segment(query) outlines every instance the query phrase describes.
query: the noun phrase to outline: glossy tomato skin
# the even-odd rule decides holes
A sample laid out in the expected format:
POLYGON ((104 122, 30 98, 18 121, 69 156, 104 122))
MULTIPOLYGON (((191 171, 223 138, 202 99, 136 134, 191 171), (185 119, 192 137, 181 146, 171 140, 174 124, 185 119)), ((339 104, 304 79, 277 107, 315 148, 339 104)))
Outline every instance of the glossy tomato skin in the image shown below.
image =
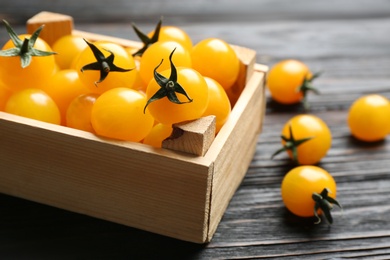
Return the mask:
MULTIPOLYGON (((179 43, 185 48, 188 50, 191 50, 193 45, 191 39, 187 33, 182 29, 178 27, 174 26, 162 26, 160 29, 158 41, 162 42, 163 41, 174 41, 179 43)), ((149 35, 147 36, 152 37, 154 33, 154 30, 147 34, 149 35)))
POLYGON ((143 54, 140 61, 140 65, 139 72, 142 79, 146 85, 153 79, 154 75, 154 69, 164 60, 160 66, 157 71, 160 72, 171 68, 169 60, 169 56, 175 48, 175 51, 172 57, 172 61, 176 67, 186 67, 191 68, 192 65, 190 52, 181 45, 180 43, 172 41, 165 41, 163 42, 157 42, 150 46, 143 54))
POLYGON ((348 125, 353 136, 358 139, 367 142, 372 142, 381 140, 385 138, 390 132, 390 101, 385 97, 381 95, 376 94, 372 94, 363 96, 354 101, 349 110, 348 119, 348 125))
POLYGON ((93 105, 91 115, 91 123, 96 134, 114 139, 138 142, 145 138, 153 127, 154 119, 147 110, 145 114, 143 111, 146 101, 145 95, 133 89, 123 88, 115 88, 110 90, 109 90, 99 96, 93 105))
POLYGON ((68 69, 64 69, 66 70, 61 70, 55 73, 41 89, 45 91, 56 103, 61 113, 62 125, 66 125, 66 112, 71 101, 79 95, 89 93, 89 89, 82 83, 76 70, 68 69))
MULTIPOLYGON (((29 66, 22 68, 20 58, 19 56, 11 57, 4 57, 0 56, 0 81, 2 81, 6 87, 14 91, 30 88, 41 88, 55 72, 57 68, 54 55, 48 55, 50 56, 38 57, 33 57, 29 66)), ((44 51, 52 51, 51 47, 46 42, 40 38, 37 38, 33 48, 44 51)), ((14 48, 14 43, 10 40, 2 47, 3 50, 7 49, 14 48)), ((32 37, 28 34, 23 34, 18 36, 21 40, 32 37)))
POLYGON ((320 194, 326 187, 329 191, 329 197, 336 198, 336 183, 332 176, 325 170, 319 167, 310 165, 299 166, 289 171, 284 178, 281 185, 281 194, 283 202, 289 211, 298 216, 303 217, 310 217, 314 216, 314 207, 315 203, 312 197, 313 192, 320 194))
POLYGON ((53 51, 57 53, 55 57, 56 62, 60 69, 70 69, 73 61, 87 46, 86 42, 84 40, 81 36, 70 35, 66 35, 61 37, 53 43, 52 47, 53 51))
POLYGON ((204 77, 208 86, 208 102, 206 110, 202 116, 214 115, 216 118, 216 133, 218 133, 227 120, 230 114, 231 110, 231 106, 230 101, 228 97, 224 88, 215 80, 208 77, 204 77))
POLYGON ((267 87, 273 99, 278 102, 282 104, 294 104, 300 102, 303 98, 303 93, 297 89, 302 85, 304 79, 307 78, 308 79, 312 77, 312 74, 307 65, 302 62, 297 60, 290 59, 288 60, 284 60, 274 65, 270 70, 267 77, 267 87))
MULTIPOLYGON (((286 122, 282 130, 282 133, 285 137, 290 138, 289 125, 293 132, 294 139, 298 140, 306 138, 311 137, 311 139, 301 144, 297 147, 298 163, 302 165, 312 165, 318 163, 327 153, 331 146, 332 140, 332 135, 330 130, 326 123, 320 118, 316 116, 308 114, 303 114, 295 116, 286 122)), ((293 158, 291 151, 288 151, 289 156, 293 158)), ((283 139, 281 144, 285 145, 285 141, 283 139)))
POLYGON ((9 98, 5 106, 5 112, 17 115, 50 123, 59 125, 61 122, 61 116, 58 107, 51 97, 43 91, 39 89, 23 89, 25 90, 20 90, 12 94, 9 98))
POLYGON ((79 73, 79 77, 85 86, 93 93, 101 94, 108 90, 121 87, 132 88, 136 78, 136 74, 135 70, 136 66, 133 57, 121 46, 115 43, 104 41, 100 41, 92 43, 107 57, 111 54, 107 50, 113 52, 115 56, 113 63, 118 67, 125 69, 132 69, 132 71, 122 72, 111 71, 105 79, 101 83, 96 83, 100 78, 100 71, 96 70, 80 70, 86 65, 97 61, 92 51, 89 47, 84 49, 75 59, 73 66, 79 73))
POLYGON ((8 87, 7 89, 1 81, 0 84, 0 111, 4 111, 5 107, 5 105, 7 101, 12 94, 13 93, 8 87))
POLYGON ((161 148, 163 140, 164 140, 170 136, 172 132, 172 126, 170 125, 166 125, 159 123, 158 123, 154 125, 152 129, 146 137, 144 138, 143 143, 157 148, 161 148))
POLYGON ((197 43, 193 48, 191 53, 192 61, 193 68, 202 74, 203 76, 212 78, 218 82, 225 89, 231 88, 236 81, 238 77, 240 68, 240 62, 236 53, 232 47, 229 44, 222 40, 217 38, 207 38, 197 43))
POLYGON ((66 114, 66 126, 77 129, 93 133, 95 133, 92 126, 91 122, 91 118, 92 108, 96 100, 100 96, 97 94, 91 93, 89 94, 83 94, 78 96, 72 100, 67 109, 66 114))
MULTIPOLYGON (((147 108, 155 119, 157 121, 163 124, 172 125, 172 124, 189 120, 193 120, 201 117, 206 109, 208 101, 208 86, 203 76, 191 68, 179 67, 177 69, 178 82, 184 89, 193 101, 185 104, 177 104, 170 101, 165 97, 149 104, 147 108)), ((146 92, 146 96, 148 100, 161 88, 153 78, 148 85, 146 92)), ((164 77, 169 78, 171 71, 170 69, 160 72, 164 77)), ((183 95, 177 94, 178 99, 182 102, 188 102, 187 98, 183 95)))

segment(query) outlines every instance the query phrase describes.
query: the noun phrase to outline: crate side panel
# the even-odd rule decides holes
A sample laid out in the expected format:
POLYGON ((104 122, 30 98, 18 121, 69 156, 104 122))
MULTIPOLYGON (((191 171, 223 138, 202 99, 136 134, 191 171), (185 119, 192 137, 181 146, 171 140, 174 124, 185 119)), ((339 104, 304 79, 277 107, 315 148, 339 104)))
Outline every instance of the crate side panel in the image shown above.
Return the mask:
POLYGON ((215 160, 214 171, 212 183, 212 194, 210 215, 209 240, 212 237, 229 203, 231 198, 241 182, 246 173, 254 153, 259 132, 260 132, 265 110, 264 73, 256 72, 253 75, 239 100, 236 105, 235 110, 227 123, 226 128, 222 128, 214 143, 215 147, 210 147, 212 154, 214 149, 220 151, 215 160))
POLYGON ((178 160, 151 153, 147 153, 108 143, 72 136, 42 128, 2 119, 0 118, 0 192, 38 202, 99 218, 172 237, 199 243, 204 242, 207 234, 207 228, 210 185, 210 166, 178 160))

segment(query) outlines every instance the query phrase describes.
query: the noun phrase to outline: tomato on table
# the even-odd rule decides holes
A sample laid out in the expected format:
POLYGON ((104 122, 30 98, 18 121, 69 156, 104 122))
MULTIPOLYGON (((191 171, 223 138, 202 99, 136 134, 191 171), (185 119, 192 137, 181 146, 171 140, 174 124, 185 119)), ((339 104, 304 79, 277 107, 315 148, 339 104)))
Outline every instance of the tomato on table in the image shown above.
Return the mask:
POLYGON ((353 136, 358 139, 364 141, 369 142, 378 141, 384 139, 390 132, 390 101, 385 97, 381 95, 375 94, 369 94, 361 97, 354 101, 349 110, 348 117, 348 125, 353 136))
POLYGON ((314 115, 307 114, 303 114, 295 116, 286 122, 282 130, 281 137, 282 148, 276 151, 272 156, 272 158, 283 151, 287 151, 289 157, 297 163, 303 165, 312 165, 318 163, 327 153, 331 146, 332 140, 332 135, 330 130, 326 123, 320 118, 314 115))
POLYGON ((288 59, 279 62, 272 67, 269 71, 267 78, 267 87, 271 95, 272 99, 282 104, 294 104, 304 101, 307 108, 308 105, 305 99, 308 91, 314 91, 315 93, 319 93, 312 84, 312 81, 319 76, 319 73, 315 74, 312 73, 307 65, 300 61, 292 59, 288 59))
POLYGON ((306 165, 308 166, 299 166, 289 171, 284 178, 281 185, 281 194, 283 202, 288 210, 294 214, 301 217, 309 217, 316 216, 318 224, 321 220, 318 215, 322 213, 326 216, 326 220, 330 223, 334 222, 330 213, 334 204, 341 208, 341 206, 336 199, 337 192, 336 187, 336 183, 333 177, 325 170, 316 166, 306 165))

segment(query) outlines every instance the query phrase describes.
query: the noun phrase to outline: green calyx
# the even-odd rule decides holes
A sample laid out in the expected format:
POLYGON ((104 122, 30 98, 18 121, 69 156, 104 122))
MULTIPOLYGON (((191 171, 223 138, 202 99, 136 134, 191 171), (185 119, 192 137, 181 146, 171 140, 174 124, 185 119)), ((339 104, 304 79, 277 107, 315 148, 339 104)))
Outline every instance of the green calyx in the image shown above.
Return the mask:
POLYGON ((289 128, 290 138, 285 137, 287 136, 282 135, 281 137, 285 142, 284 146, 272 154, 271 159, 272 159, 281 152, 290 150, 292 154, 293 160, 296 164, 299 164, 298 158, 298 154, 297 147, 307 141, 311 140, 312 138, 313 137, 302 138, 304 139, 295 140, 292 129, 291 125, 289 125, 289 128))
POLYGON ((333 224, 333 219, 331 213, 332 208, 333 210, 333 205, 337 205, 338 207, 342 209, 342 207, 340 203, 335 199, 329 196, 328 197, 329 190, 325 187, 320 194, 314 192, 312 195, 312 198, 315 202, 314 210, 314 214, 317 219, 318 220, 314 223, 318 225, 321 221, 321 219, 318 215, 318 210, 321 210, 325 217, 325 218, 329 224, 333 224))
POLYGON ((22 41, 7 21, 3 20, 8 33, 15 47, 5 50, 0 50, 0 56, 7 57, 13 57, 20 56, 21 63, 21 67, 24 68, 28 67, 30 64, 33 56, 40 57, 56 54, 55 52, 51 52, 39 50, 34 48, 34 45, 40 33, 44 26, 40 26, 31 36, 30 38, 26 38, 22 41))
POLYGON ((305 76, 302 82, 301 86, 300 86, 297 88, 297 92, 302 92, 303 96, 303 101, 304 107, 307 111, 309 108, 309 104, 307 101, 307 93, 310 91, 314 92, 316 94, 320 94, 320 92, 313 86, 312 81, 317 78, 321 75, 321 72, 316 72, 318 73, 313 74, 313 76, 309 78, 308 78, 305 76))
POLYGON ((149 46, 158 41, 160 31, 162 23, 162 17, 161 17, 157 25, 151 38, 150 38, 140 30, 137 27, 133 22, 132 26, 135 32, 144 45, 143 46, 143 47, 136 52, 131 55, 136 56, 142 56, 143 54, 149 46))
POLYGON ((167 97, 169 101, 170 101, 176 104, 182 104, 189 103, 193 101, 188 95, 184 89, 177 81, 177 71, 175 66, 172 61, 172 57, 174 53, 175 49, 170 53, 169 59, 171 66, 171 73, 168 79, 163 76, 156 71, 160 66, 162 64, 163 60, 160 63, 154 70, 154 78, 160 87, 160 88, 147 102, 144 108, 144 114, 146 109, 149 104, 162 98, 167 97), (176 92, 183 95, 189 100, 185 102, 181 102, 177 97, 176 92))
POLYGON ((98 83, 100 83, 107 77, 110 72, 127 72, 132 70, 134 69, 126 69, 118 67, 114 64, 114 60, 115 56, 110 50, 104 49, 111 54, 107 57, 104 56, 104 55, 94 44, 90 43, 84 39, 84 40, 88 45, 96 59, 96 62, 91 63, 86 65, 81 68, 81 72, 84 72, 86 70, 95 70, 100 71, 100 79, 94 83, 96 87, 98 83))

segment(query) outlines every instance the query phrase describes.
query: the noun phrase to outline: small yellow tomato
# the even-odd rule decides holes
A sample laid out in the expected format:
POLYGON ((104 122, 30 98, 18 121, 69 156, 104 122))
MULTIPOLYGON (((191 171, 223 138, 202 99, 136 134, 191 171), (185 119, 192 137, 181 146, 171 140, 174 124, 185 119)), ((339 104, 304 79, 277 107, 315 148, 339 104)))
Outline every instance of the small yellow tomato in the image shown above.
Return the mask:
MULTIPOLYGON (((179 43, 185 48, 188 50, 192 50, 192 41, 188 34, 182 29, 176 26, 161 26, 160 30, 159 35, 158 41, 174 41, 179 43)), ((154 34, 154 30, 147 34, 150 39, 154 34)))
POLYGON ((91 117, 92 107, 99 95, 92 93, 90 94, 83 94, 78 96, 71 101, 66 112, 66 126, 77 129, 94 133, 94 131, 91 122, 91 117))
MULTIPOLYGON (((166 97, 163 98, 150 103, 146 110, 150 112, 156 121, 168 125, 189 120, 193 120, 201 117, 206 109, 208 101, 208 86, 203 76, 196 71, 190 68, 178 67, 177 70, 177 81, 183 88, 191 99, 191 103, 183 94, 177 94, 178 100, 184 104, 177 104, 172 102, 166 97)), ((155 79, 152 79, 148 85, 146 92, 147 100, 149 100, 162 88, 158 84, 155 79)), ((170 69, 161 72, 161 75, 168 79, 172 73, 170 69)))
POLYGON ((67 35, 61 37, 53 43, 52 48, 57 54, 56 56, 55 54, 55 59, 60 69, 70 69, 71 67, 72 62, 76 56, 84 50, 87 46, 86 42, 84 40, 81 36, 67 35))
POLYGON ((122 88, 114 88, 100 95, 93 105, 91 115, 91 122, 96 134, 111 138, 136 142, 143 140, 148 134, 152 128, 154 123, 154 119, 147 110, 145 114, 143 110, 146 103, 146 99, 144 95, 134 89, 122 88))
POLYGON ((282 130, 282 138, 281 142, 291 159, 296 160, 298 164, 305 165, 312 165, 318 163, 327 153, 331 146, 332 140, 331 131, 325 122, 320 118, 316 116, 307 114, 303 114, 295 116, 286 122, 282 130), (297 145, 293 142, 299 142, 306 139, 309 139, 297 145), (295 146, 296 150, 296 154, 294 154, 292 146, 295 146))
POLYGON ((231 106, 230 101, 224 89, 218 82, 213 79, 206 77, 204 77, 208 86, 208 104, 206 110, 203 115, 204 116, 212 115, 216 116, 216 133, 220 132, 219 131, 227 120, 230 114, 231 110, 231 106))
POLYGON ((162 142, 171 135, 172 131, 172 126, 170 125, 166 125, 159 123, 155 124, 150 132, 145 138, 143 141, 144 144, 150 145, 154 147, 159 148, 162 146, 162 142))
POLYGON ((240 62, 236 53, 232 47, 227 43, 221 39, 213 38, 209 38, 201 41, 194 46, 191 53, 192 67, 204 76, 212 78, 222 85, 223 89, 227 89, 231 88, 236 81, 238 77, 240 69, 240 62))
POLYGON ((5 108, 5 112, 21 116, 38 120, 59 125, 61 122, 61 117, 60 112, 56 104, 50 96, 43 91, 39 89, 25 89, 16 92, 10 96, 6 104, 5 108))
POLYGON ((390 101, 385 97, 381 95, 375 94, 371 94, 363 96, 356 100, 350 107, 347 121, 351 132, 353 136, 360 140, 368 142, 378 141, 384 139, 390 132, 390 101))
POLYGON ((70 69, 62 70, 55 73, 50 79, 41 89, 51 97, 56 103, 61 113, 62 123, 65 126, 66 112, 71 101, 78 96, 82 94, 89 93, 89 89, 83 84, 79 78, 77 71, 70 69))
POLYGON ((164 42, 157 42, 150 46, 143 54, 140 61, 140 67, 139 72, 141 77, 147 86, 154 76, 154 69, 164 60, 158 69, 158 72, 160 72, 170 68, 169 57, 173 50, 175 50, 172 60, 176 67, 186 67, 190 68, 192 63, 191 64, 191 59, 190 52, 186 49, 179 43, 172 41, 168 41, 164 42))
POLYGON ((304 97, 304 92, 299 90, 299 87, 303 84, 305 79, 309 79, 313 76, 307 65, 300 61, 291 59, 287 59, 289 60, 284 60, 274 65, 270 70, 267 77, 267 87, 273 99, 278 102, 282 104, 292 104, 300 102, 304 97))
MULTIPOLYGON (((324 189, 328 190, 328 195, 331 201, 336 198, 336 183, 333 177, 328 172, 321 168, 316 166, 306 165, 308 166, 299 166, 289 171, 284 178, 281 185, 281 195, 284 203, 288 210, 294 214, 301 217, 311 217, 315 215, 315 202, 313 199, 313 193, 320 194, 324 189)), ((321 211, 320 207, 317 211, 321 211)))

